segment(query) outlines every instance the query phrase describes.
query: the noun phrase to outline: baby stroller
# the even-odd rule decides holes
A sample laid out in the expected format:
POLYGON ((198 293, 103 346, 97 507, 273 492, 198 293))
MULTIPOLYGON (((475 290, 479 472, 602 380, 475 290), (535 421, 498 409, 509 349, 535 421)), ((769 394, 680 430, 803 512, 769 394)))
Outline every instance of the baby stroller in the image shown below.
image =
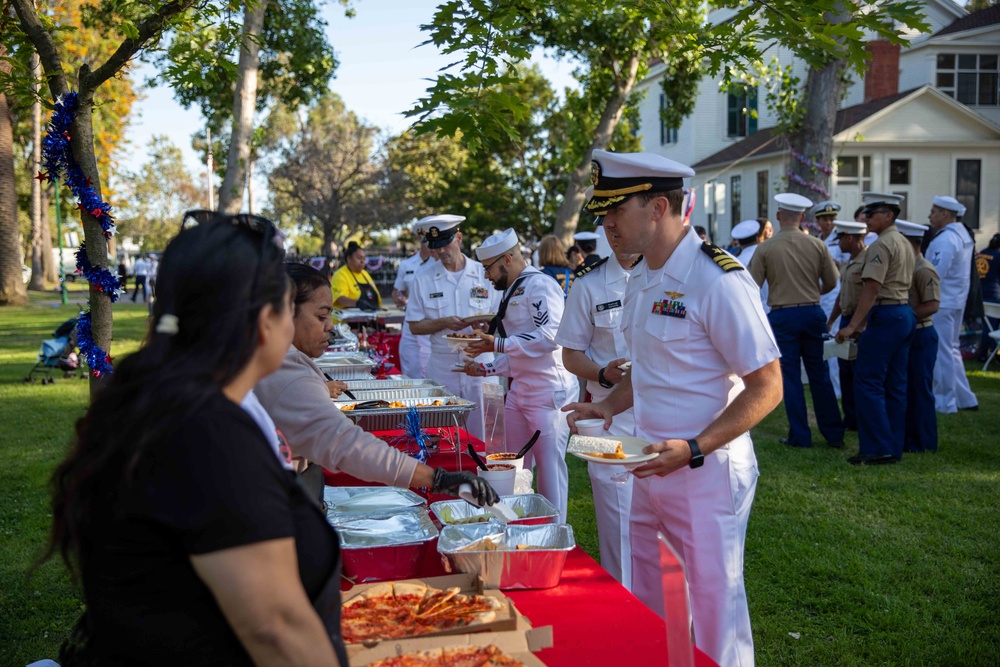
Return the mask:
POLYGON ((75 374, 79 377, 84 377, 80 365, 80 358, 76 351, 76 328, 77 318, 73 318, 61 324, 53 333, 54 338, 43 340, 38 355, 37 362, 23 381, 27 383, 36 381, 38 375, 42 376, 42 384, 54 384, 53 370, 62 370, 65 377, 70 377, 75 374))

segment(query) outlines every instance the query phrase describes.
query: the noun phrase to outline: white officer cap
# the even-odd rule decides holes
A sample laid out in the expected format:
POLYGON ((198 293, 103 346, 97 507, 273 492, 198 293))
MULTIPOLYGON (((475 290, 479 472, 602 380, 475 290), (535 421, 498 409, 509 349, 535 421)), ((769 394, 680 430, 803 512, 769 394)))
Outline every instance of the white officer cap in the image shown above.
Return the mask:
POLYGON ((903 220, 896 220, 895 224, 900 232, 905 236, 915 238, 922 238, 927 230, 930 229, 929 225, 925 225, 903 220))
POLYGON ((518 237, 516 233, 511 227, 502 232, 498 232, 485 239, 481 245, 476 249, 477 258, 481 261, 492 259, 510 251, 520 245, 518 237))
POLYGON ((605 215, 607 211, 622 204, 635 195, 644 192, 665 192, 683 189, 683 179, 695 176, 694 169, 675 161, 652 153, 617 153, 596 149, 592 152, 591 179, 594 190, 584 209, 595 215, 605 215))
POLYGON ((779 193, 774 198, 780 209, 792 212, 800 213, 805 211, 813 206, 813 202, 806 197, 793 193, 779 193))
POLYGON ((901 203, 905 200, 904 196, 896 194, 872 192, 861 192, 863 203, 866 208, 866 214, 868 209, 874 209, 880 206, 887 206, 897 208, 897 214, 901 203))
POLYGON ((755 236, 761 231, 761 225, 756 219, 748 219, 742 221, 733 227, 731 231, 732 238, 741 241, 755 236))
POLYGON ((440 248, 446 246, 453 238, 458 231, 459 224, 467 218, 462 216, 445 214, 426 216, 416 223, 423 229, 425 238, 429 248, 440 248))
POLYGON ((960 215, 964 214, 965 207, 953 197, 949 196, 935 196, 933 199, 933 205, 939 208, 954 212, 956 215, 960 215))
POLYGON ((573 235, 574 240, 579 241, 594 241, 598 240, 598 236, 595 232, 583 231, 582 232, 578 232, 573 235))
POLYGON ((867 223, 850 221, 841 221, 837 220, 833 222, 834 229, 838 235, 862 235, 867 233, 867 223))
POLYGON ((831 200, 827 200, 817 204, 811 208, 811 212, 814 217, 823 216, 833 216, 840 212, 842 208, 840 204, 831 200))

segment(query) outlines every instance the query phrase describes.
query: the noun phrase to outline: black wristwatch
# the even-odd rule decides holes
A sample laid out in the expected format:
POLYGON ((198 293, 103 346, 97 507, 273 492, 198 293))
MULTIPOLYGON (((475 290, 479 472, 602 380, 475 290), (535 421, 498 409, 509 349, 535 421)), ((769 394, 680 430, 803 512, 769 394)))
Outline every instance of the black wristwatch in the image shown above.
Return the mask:
POLYGON ((701 467, 704 463, 704 456, 701 451, 697 440, 693 439, 686 440, 691 452, 691 458, 688 466, 693 469, 701 467))
POLYGON ((599 383, 601 387, 606 388, 611 388, 615 385, 609 381, 605 378, 604 371, 604 366, 599 370, 598 379, 599 383))

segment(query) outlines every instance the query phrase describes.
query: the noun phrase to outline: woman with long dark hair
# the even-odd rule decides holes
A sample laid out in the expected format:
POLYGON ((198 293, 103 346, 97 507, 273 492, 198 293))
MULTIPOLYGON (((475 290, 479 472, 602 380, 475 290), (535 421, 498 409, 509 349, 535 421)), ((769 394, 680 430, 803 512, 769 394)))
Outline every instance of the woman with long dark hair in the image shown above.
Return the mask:
POLYGON ((87 610, 60 658, 63 665, 347 665, 339 628, 339 544, 323 513, 281 463, 260 428, 240 406, 256 382, 278 368, 293 338, 293 293, 270 222, 250 215, 209 218, 179 234, 163 254, 153 319, 143 348, 121 361, 78 425, 71 452, 54 473, 53 527, 49 554, 58 551, 82 584, 87 610))

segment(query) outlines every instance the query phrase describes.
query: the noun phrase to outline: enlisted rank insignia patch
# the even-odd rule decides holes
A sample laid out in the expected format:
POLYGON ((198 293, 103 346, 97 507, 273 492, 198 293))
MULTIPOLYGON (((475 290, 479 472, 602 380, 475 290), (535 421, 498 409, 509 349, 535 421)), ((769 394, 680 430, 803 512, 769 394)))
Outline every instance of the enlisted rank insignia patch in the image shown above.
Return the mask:
POLYGON ((481 286, 472 287, 470 292, 471 298, 480 299, 485 299, 489 298, 489 291, 485 287, 481 286))
POLYGON ((737 260, 718 247, 708 242, 703 242, 700 249, 707 255, 725 272, 738 271, 744 270, 743 265, 737 260))
POLYGON ((526 289, 522 286, 520 286, 512 293, 511 298, 523 295, 526 289))
POLYGON ((539 301, 530 303, 536 312, 532 317, 534 323, 536 327, 541 327, 548 323, 549 317, 547 311, 541 311, 541 307, 544 301, 539 301))
POLYGON ((443 298, 445 293, 441 292, 437 292, 429 294, 429 298, 433 299, 438 298, 443 298))
POLYGON ((595 307, 597 312, 601 312, 612 309, 621 308, 622 304, 621 300, 615 300, 607 303, 599 304, 595 307))
MULTIPOLYGON (((686 318, 686 307, 683 302, 675 298, 654 302, 652 310, 653 314, 679 318, 683 319, 686 318)), ((668 296, 672 293, 668 292, 668 296)))
POLYGON ((876 254, 875 254, 871 260, 872 265, 873 264, 879 264, 879 265, 883 264, 883 262, 880 255, 876 254))

